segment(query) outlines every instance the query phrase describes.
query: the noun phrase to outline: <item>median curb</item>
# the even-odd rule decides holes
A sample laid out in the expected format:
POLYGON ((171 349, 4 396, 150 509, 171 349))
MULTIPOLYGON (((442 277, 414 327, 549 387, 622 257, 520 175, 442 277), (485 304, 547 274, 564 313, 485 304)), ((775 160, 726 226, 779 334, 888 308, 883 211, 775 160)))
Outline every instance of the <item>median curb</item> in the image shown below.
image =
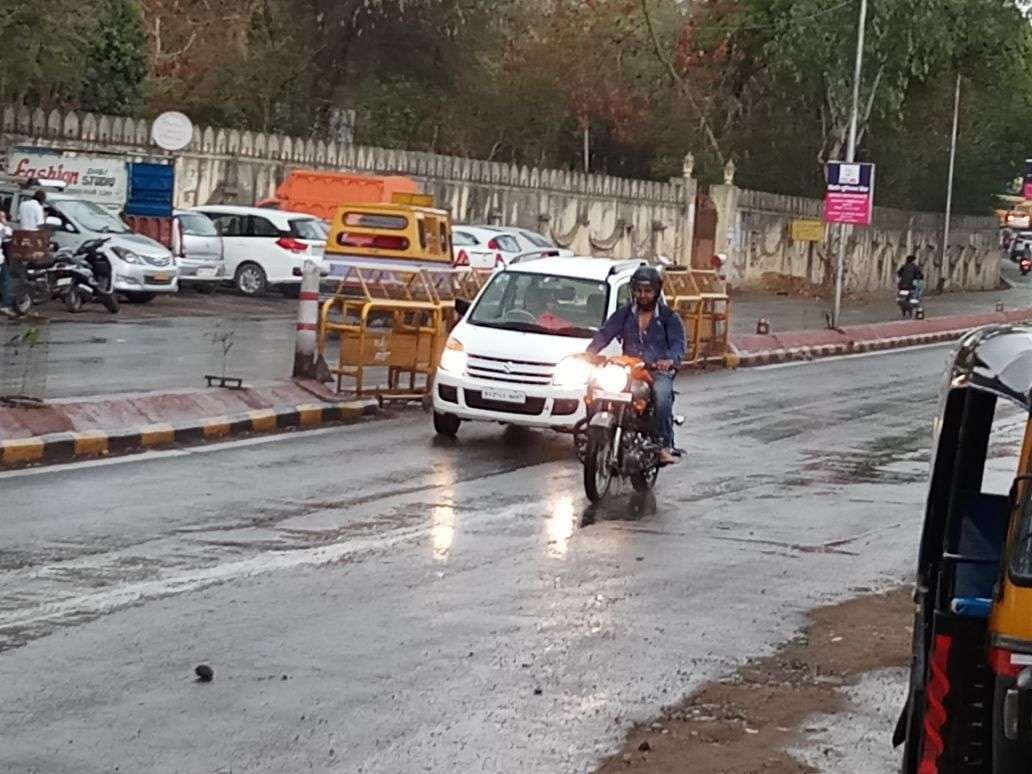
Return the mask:
POLYGON ((22 467, 27 465, 63 463, 220 440, 242 435, 268 434, 288 430, 309 429, 324 425, 354 423, 379 413, 379 403, 373 399, 342 402, 323 402, 253 410, 238 414, 210 417, 185 422, 155 424, 117 429, 54 433, 25 438, 0 440, 0 468, 22 467))
POLYGON ((830 330, 796 331, 782 334, 735 336, 725 363, 729 368, 752 367, 890 350, 929 345, 957 340, 973 329, 986 325, 1028 322, 1032 319, 1032 308, 1014 311, 929 319, 928 320, 862 325, 830 330))

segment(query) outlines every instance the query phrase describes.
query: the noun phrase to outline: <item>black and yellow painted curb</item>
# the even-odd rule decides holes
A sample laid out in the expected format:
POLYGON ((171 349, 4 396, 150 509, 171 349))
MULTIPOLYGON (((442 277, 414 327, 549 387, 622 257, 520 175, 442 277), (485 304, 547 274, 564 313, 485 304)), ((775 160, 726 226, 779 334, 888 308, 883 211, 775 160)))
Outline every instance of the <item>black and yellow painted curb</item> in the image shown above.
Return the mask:
POLYGON ((733 352, 727 359, 727 368, 743 368, 802 361, 810 361, 818 359, 913 347, 953 341, 961 337, 971 329, 959 329, 954 330, 863 341, 851 341, 846 343, 804 346, 755 352, 733 352))
POLYGON ((69 432, 0 441, 0 469, 37 464, 50 464, 97 458, 223 439, 239 435, 263 434, 295 429, 307 429, 334 423, 351 423, 379 413, 377 401, 350 401, 338 403, 316 403, 249 411, 242 414, 212 417, 184 423, 158 424, 107 431, 69 432))

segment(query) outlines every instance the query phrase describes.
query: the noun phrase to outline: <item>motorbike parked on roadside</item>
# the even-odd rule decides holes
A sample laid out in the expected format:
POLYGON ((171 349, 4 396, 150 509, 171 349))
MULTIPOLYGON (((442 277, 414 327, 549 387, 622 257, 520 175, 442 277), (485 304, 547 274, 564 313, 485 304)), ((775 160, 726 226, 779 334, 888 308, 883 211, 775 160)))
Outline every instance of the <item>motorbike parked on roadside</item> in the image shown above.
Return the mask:
POLYGON ((71 313, 79 312, 86 303, 99 302, 112 314, 119 312, 119 305, 113 290, 113 278, 110 263, 103 255, 101 249, 108 239, 87 240, 75 250, 67 248, 55 251, 52 261, 46 264, 24 266, 19 277, 14 279, 13 307, 16 314, 26 315, 33 305, 41 305, 52 299, 60 299, 71 313))
POLYGON ((660 455, 663 445, 655 432, 655 405, 652 374, 654 367, 637 358, 625 356, 610 357, 583 355, 593 366, 593 374, 589 380, 585 400, 588 414, 575 431, 578 455, 583 465, 583 478, 586 496, 594 503, 606 497, 614 480, 628 479, 637 492, 649 491, 655 484, 661 464, 660 455))

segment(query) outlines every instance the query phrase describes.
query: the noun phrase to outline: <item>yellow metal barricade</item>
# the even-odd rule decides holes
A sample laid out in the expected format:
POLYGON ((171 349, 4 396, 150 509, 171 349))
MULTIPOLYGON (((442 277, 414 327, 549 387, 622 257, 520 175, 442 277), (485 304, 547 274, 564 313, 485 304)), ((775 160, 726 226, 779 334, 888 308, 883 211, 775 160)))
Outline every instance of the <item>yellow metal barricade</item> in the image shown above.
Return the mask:
POLYGON ((724 362, 728 353, 728 345, 731 321, 731 301, 726 289, 726 284, 715 271, 692 269, 691 273, 702 298, 699 320, 699 335, 695 358, 700 362, 724 362))
POLYGON ((691 271, 687 269, 669 268, 664 271, 664 292, 668 305, 679 315, 685 328, 686 342, 685 363, 693 363, 698 360, 699 346, 702 324, 702 311, 703 307, 702 294, 697 285, 691 271))
POLYGON ((374 395, 382 401, 421 400, 429 387, 445 337, 442 305, 435 288, 426 273, 413 269, 385 269, 350 266, 340 278, 336 293, 322 304, 318 340, 319 352, 324 358, 330 337, 339 339, 339 348, 335 366, 328 369, 336 377, 337 391, 344 392, 344 379, 353 379, 353 392, 358 396, 374 395), (386 376, 385 382, 368 373, 371 368, 386 376))

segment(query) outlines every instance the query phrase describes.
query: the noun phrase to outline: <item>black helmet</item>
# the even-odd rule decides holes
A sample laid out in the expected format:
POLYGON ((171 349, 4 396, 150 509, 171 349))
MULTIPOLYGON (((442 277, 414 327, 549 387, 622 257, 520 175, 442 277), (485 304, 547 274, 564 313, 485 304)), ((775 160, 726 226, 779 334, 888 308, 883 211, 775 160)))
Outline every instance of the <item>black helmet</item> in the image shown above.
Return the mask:
POLYGON ((654 288, 657 293, 662 289, 663 282, 660 273, 654 268, 650 266, 644 265, 635 270, 631 278, 631 284, 633 288, 642 285, 648 285, 654 288))

